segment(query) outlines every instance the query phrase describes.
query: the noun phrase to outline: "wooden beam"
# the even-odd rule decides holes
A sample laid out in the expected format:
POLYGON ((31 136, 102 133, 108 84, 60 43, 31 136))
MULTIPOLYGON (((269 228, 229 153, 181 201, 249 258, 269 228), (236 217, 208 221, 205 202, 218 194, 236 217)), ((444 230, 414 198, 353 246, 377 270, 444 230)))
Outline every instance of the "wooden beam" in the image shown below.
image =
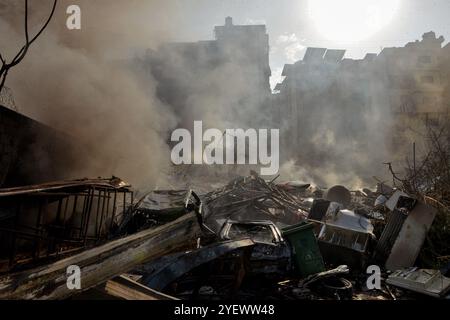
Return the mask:
POLYGON ((196 240, 201 234, 201 229, 195 213, 190 213, 180 218, 160 227, 143 231, 105 244, 51 264, 31 270, 5 276, 0 279, 0 299, 64 299, 81 292, 90 289, 155 258, 174 252, 193 247, 196 240), (67 285, 67 268, 73 265, 80 267, 81 273, 81 290, 70 290, 67 285))
POLYGON ((170 296, 152 289, 137 282, 123 275, 120 276, 108 281, 102 285, 94 289, 100 290, 109 295, 120 299, 129 300, 178 300, 177 298, 170 296))

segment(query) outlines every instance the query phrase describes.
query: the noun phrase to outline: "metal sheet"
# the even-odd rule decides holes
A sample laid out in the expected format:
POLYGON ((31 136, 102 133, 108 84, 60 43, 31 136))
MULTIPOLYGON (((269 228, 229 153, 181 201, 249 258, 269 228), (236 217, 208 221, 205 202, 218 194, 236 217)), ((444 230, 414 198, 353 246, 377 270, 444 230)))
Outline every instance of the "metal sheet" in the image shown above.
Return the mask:
POLYGON ((414 270, 399 270, 390 275, 387 280, 387 283, 392 285, 438 298, 445 294, 450 288, 450 279, 443 276, 438 270, 424 269, 414 270))
POLYGON ((114 177, 110 179, 87 179, 67 181, 52 182, 43 184, 20 187, 10 188, 4 189, 0 189, 0 197, 4 197, 13 196, 43 192, 55 191, 60 190, 72 188, 98 187, 102 188, 121 189, 126 189, 130 187, 130 185, 118 178, 114 177))
POLYGON ((434 220, 437 210, 434 208, 419 202, 409 214, 405 221, 393 246, 390 254, 386 262, 386 268, 390 270, 396 270, 413 266, 416 260, 424 241, 425 241, 426 235, 434 220))
MULTIPOLYGON (((182 255, 176 255, 161 268, 150 275, 144 276, 140 282, 147 286, 156 290, 163 290, 166 286, 191 270, 203 264, 211 261, 217 259, 217 258, 235 250, 254 246, 255 244, 251 239, 244 239, 243 240, 222 242, 217 244, 210 245, 194 251, 192 251, 182 255)), ((151 263, 145 267, 151 269, 151 263)))
POLYGON ((390 215, 387 224, 384 229, 378 242, 374 254, 374 260, 380 263, 384 263, 387 259, 396 240, 405 221, 407 217, 402 211, 398 210, 394 210, 390 215))

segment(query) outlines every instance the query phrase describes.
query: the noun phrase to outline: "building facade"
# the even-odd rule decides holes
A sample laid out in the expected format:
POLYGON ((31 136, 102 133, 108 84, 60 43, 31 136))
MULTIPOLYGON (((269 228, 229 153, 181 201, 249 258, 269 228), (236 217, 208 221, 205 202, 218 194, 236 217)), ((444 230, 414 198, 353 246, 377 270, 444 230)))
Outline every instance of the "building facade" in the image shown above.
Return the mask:
MULTIPOLYGON (((161 46, 157 51, 150 53, 148 59, 153 77, 157 82, 157 93, 159 98, 184 117, 179 125, 187 125, 195 120, 212 121, 211 125, 221 125, 219 123, 232 123, 241 120, 247 120, 246 113, 267 108, 271 95, 270 82, 271 70, 269 64, 269 38, 265 25, 234 25, 231 17, 227 17, 223 26, 214 27, 215 40, 184 43, 167 43, 161 46), (209 115, 205 116, 207 110, 209 115)), ((246 123, 238 123, 244 126, 246 123)))
MULTIPOLYGON (((449 123, 449 44, 442 48, 443 37, 437 38, 433 31, 423 34, 422 40, 409 43, 399 48, 384 48, 380 54, 367 54, 363 60, 344 59, 344 50, 332 50, 324 48, 308 48, 303 59, 293 64, 286 64, 283 71, 284 80, 275 87, 277 93, 274 98, 274 106, 278 110, 284 133, 285 144, 292 144, 292 140, 300 142, 306 140, 316 144, 317 140, 310 139, 329 128, 333 136, 331 143, 337 144, 352 143, 355 147, 355 153, 373 152, 374 144, 384 150, 385 161, 401 161, 412 148, 412 144, 421 142, 428 129, 438 127, 449 123)), ((292 158, 300 156, 294 151, 292 158)), ((417 145, 419 150, 425 146, 417 145)))

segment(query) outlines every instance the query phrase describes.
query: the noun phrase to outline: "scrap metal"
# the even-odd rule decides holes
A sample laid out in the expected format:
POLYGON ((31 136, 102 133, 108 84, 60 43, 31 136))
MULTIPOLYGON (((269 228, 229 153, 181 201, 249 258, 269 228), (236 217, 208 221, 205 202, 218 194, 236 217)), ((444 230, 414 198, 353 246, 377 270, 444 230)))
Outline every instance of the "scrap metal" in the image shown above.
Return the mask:
POLYGON ((120 239, 112 241, 103 245, 45 266, 22 272, 7 275, 0 278, 0 299, 62 299, 70 297, 75 292, 67 287, 66 271, 69 266, 75 265, 80 267, 82 275, 82 290, 87 290, 155 258, 191 247, 196 243, 196 239, 201 235, 201 230, 196 213, 191 213, 156 229, 151 229, 120 239))

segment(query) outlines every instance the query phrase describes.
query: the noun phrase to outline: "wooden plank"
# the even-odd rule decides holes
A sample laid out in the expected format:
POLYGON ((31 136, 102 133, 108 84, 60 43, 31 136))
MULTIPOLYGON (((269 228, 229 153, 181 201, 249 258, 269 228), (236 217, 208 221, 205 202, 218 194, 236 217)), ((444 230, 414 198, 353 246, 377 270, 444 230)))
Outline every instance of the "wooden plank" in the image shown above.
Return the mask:
POLYGON ((190 213, 178 219, 155 229, 145 230, 136 234, 120 239, 111 242, 59 261, 49 265, 11 275, 0 278, 0 299, 64 299, 81 292, 92 288, 155 258, 190 247, 202 233, 195 213, 190 213), (81 290, 70 290, 67 285, 67 268, 72 265, 80 266, 81 274, 81 290))
POLYGON ((120 276, 108 281, 101 286, 96 288, 98 290, 102 290, 107 294, 121 299, 128 300, 178 300, 178 299, 168 295, 162 293, 145 286, 123 275, 120 276))

